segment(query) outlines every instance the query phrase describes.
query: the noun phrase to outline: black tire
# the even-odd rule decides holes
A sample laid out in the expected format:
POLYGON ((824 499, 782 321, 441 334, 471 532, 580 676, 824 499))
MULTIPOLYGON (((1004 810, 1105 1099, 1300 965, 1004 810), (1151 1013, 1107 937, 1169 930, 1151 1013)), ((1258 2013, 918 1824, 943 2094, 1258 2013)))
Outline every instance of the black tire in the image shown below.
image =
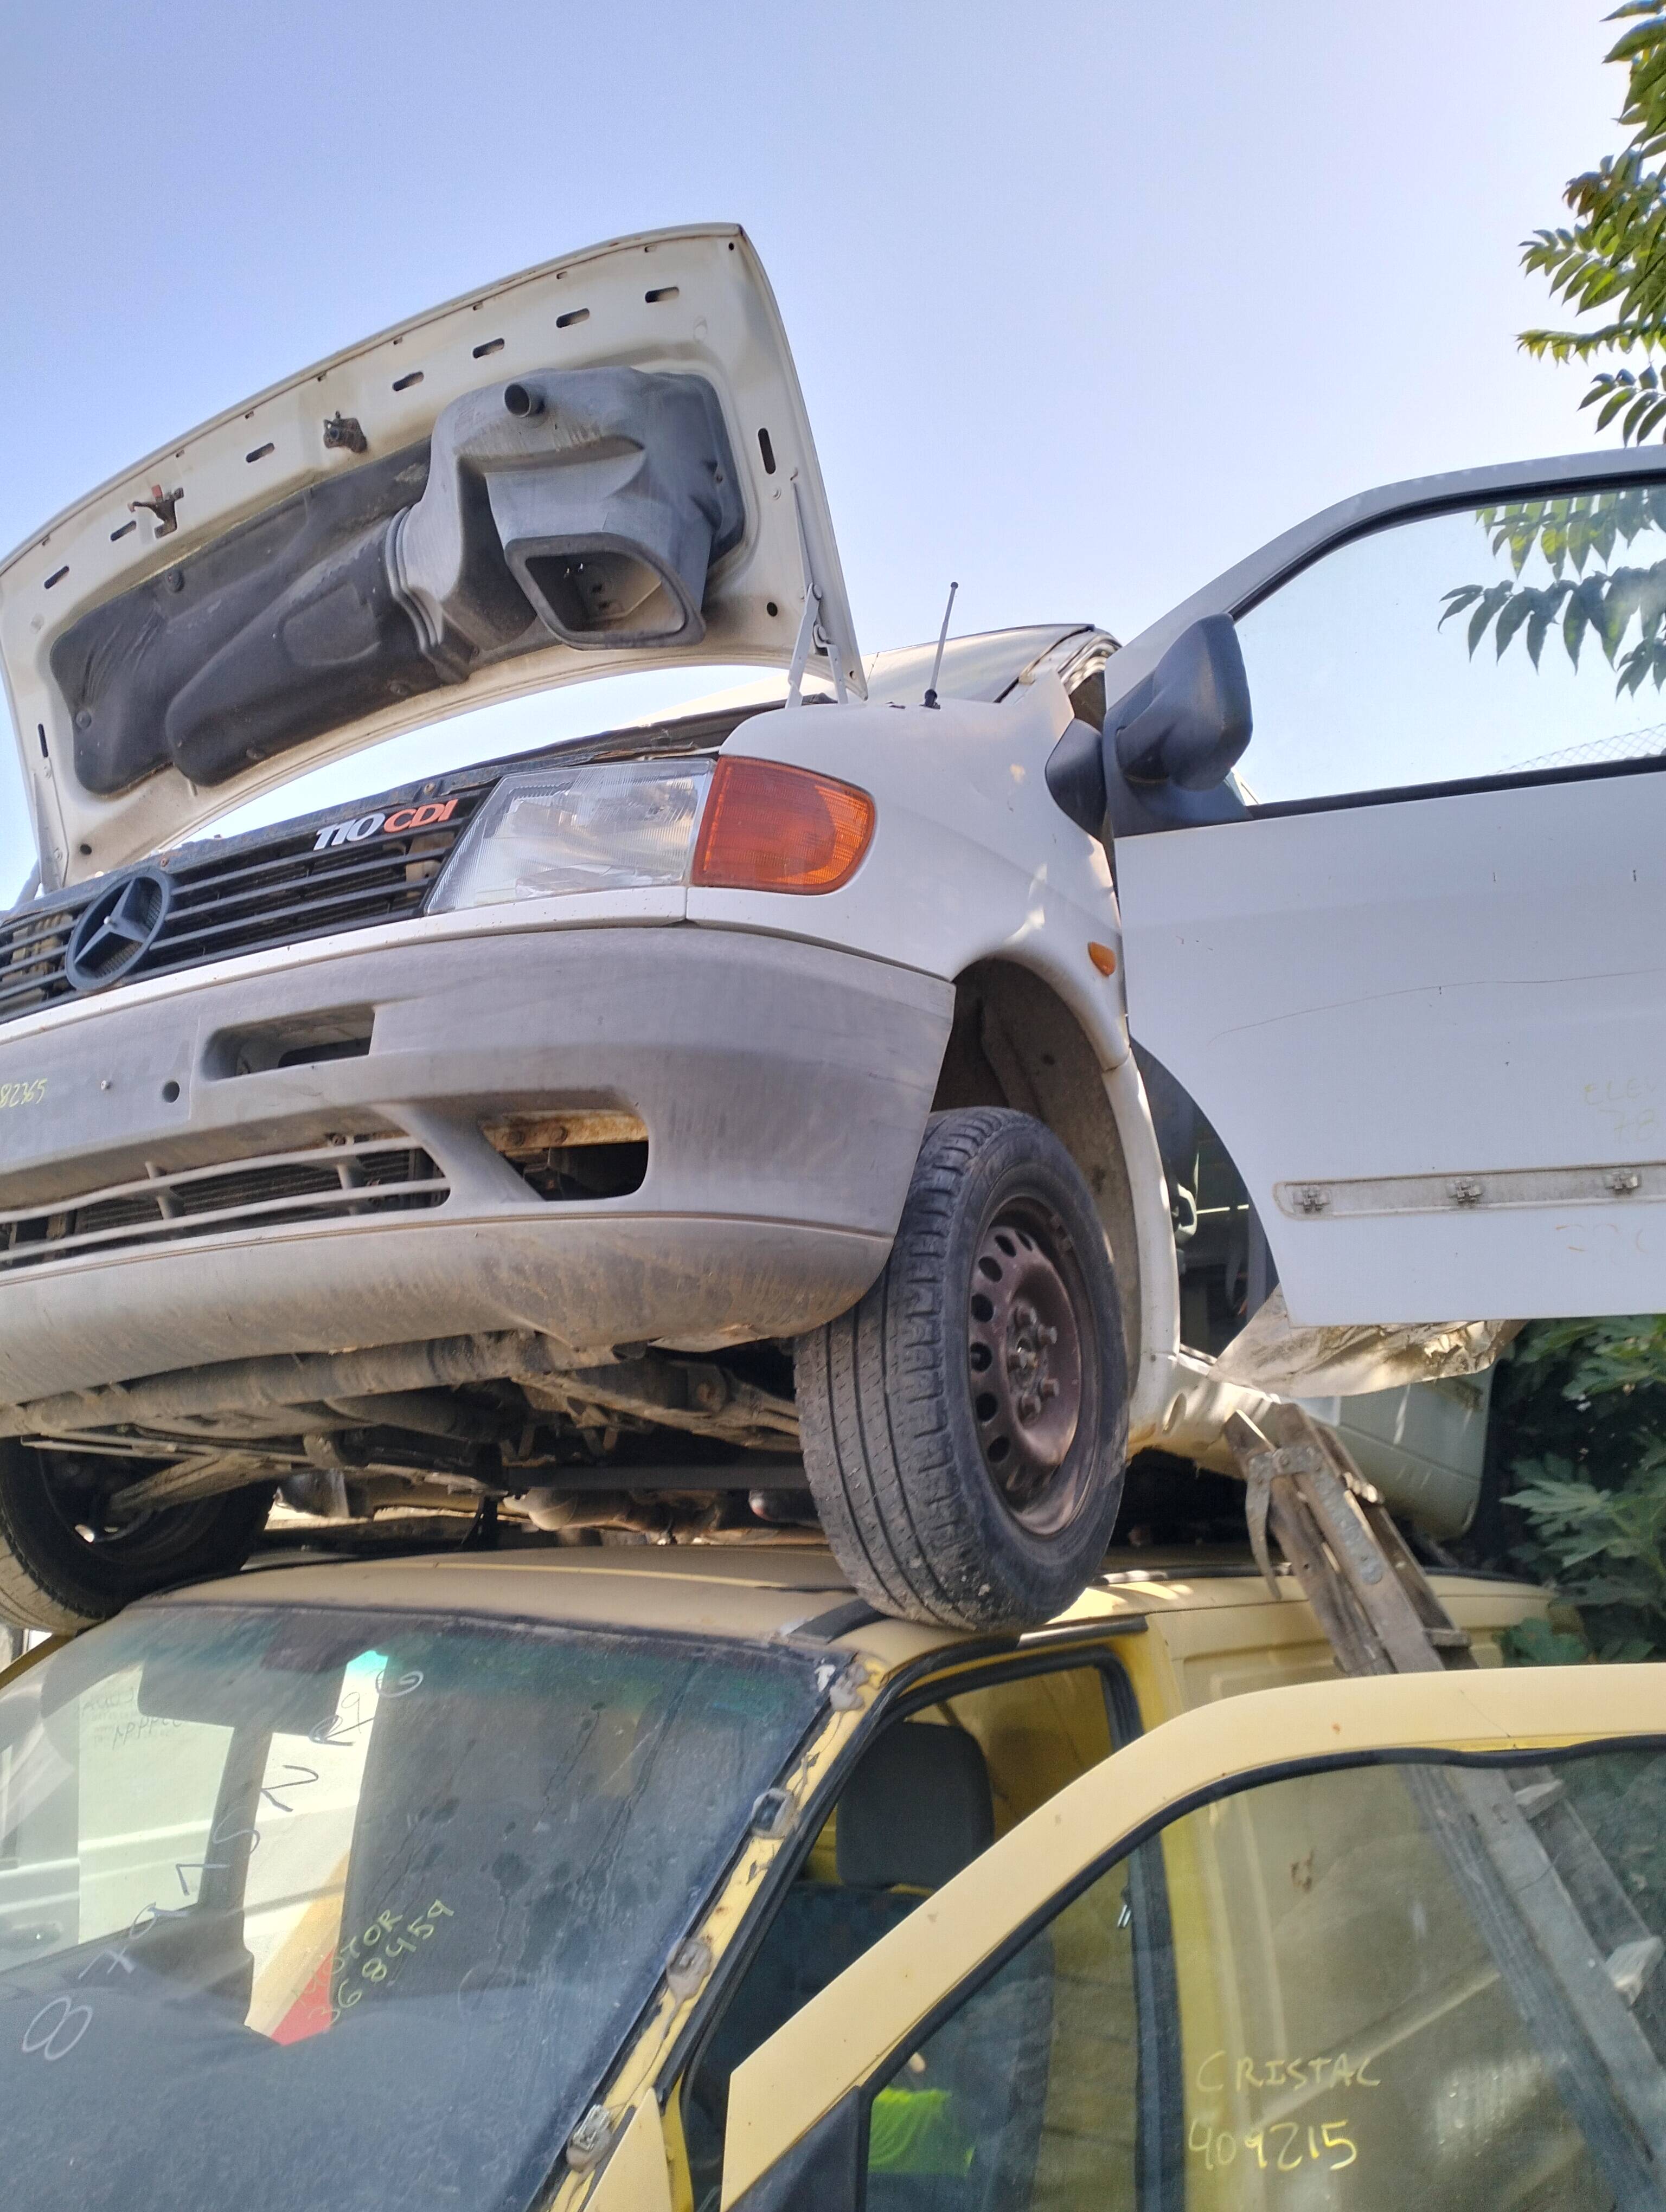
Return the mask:
POLYGON ((155 1510, 124 1530, 109 1530, 100 1522, 96 1500, 99 1478, 107 1488, 109 1462, 33 1450, 9 1440, 0 1441, 0 1618, 26 1627, 71 1634, 116 1613, 133 1599, 155 1590, 237 1571, 264 1525, 273 1493, 271 1484, 241 1489, 211 1498, 155 1510))
POLYGON ((854 1309, 796 1344, 795 1375, 805 1467, 824 1531, 854 1588, 877 1608, 904 1618, 971 1628, 1025 1628, 1047 1620, 1072 1601, 1101 1566, 1121 1499, 1127 1445, 1128 1383, 1120 1297, 1103 1230, 1074 1163, 1045 1125, 1010 1109, 975 1108, 933 1115, 922 1146, 891 1256, 879 1280, 854 1309))

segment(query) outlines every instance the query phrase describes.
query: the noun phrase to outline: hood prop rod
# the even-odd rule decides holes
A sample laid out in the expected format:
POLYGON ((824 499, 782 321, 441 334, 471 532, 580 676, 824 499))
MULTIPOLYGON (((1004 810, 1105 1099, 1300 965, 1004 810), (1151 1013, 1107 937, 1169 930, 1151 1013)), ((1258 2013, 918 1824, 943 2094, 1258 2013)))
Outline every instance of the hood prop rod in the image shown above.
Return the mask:
POLYGON ((824 594, 815 578, 809 547, 799 483, 795 475, 793 480, 794 516, 797 527, 804 591, 803 608, 788 674, 787 704, 792 708, 802 706, 802 680, 812 644, 827 655, 838 703, 847 703, 848 693, 842 657, 823 623, 824 594))

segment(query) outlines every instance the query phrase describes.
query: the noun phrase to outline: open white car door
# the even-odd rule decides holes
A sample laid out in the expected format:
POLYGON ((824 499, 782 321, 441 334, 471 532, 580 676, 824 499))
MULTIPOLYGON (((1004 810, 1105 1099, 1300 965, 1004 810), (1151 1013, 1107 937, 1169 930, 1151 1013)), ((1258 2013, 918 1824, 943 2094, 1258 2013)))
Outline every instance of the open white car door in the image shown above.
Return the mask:
POLYGON ((1395 1322, 1666 1310, 1666 477, 1658 458, 1626 454, 1502 468, 1402 485, 1351 501, 1292 532, 1202 592, 1112 659, 1104 750, 1132 1034, 1192 1094, 1234 1158, 1263 1224, 1296 1323, 1395 1322), (1245 678, 1254 732, 1244 750, 1241 687, 1245 678))

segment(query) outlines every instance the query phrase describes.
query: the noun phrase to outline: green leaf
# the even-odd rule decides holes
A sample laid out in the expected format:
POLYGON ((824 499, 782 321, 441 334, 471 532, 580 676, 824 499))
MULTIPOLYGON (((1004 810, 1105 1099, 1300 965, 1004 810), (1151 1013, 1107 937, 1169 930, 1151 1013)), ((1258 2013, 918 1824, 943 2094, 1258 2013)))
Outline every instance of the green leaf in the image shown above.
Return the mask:
POLYGON ((1511 641, 1538 606, 1543 595, 1537 592, 1523 590, 1517 592, 1499 612, 1494 632, 1496 657, 1501 659, 1511 641))
POLYGON ((1612 664, 1638 605, 1645 579, 1643 572, 1628 568, 1612 572, 1602 582, 1599 612, 1594 617, 1606 656, 1612 664))
POLYGON ((1590 618, 1583 586, 1571 591, 1563 621, 1564 644, 1572 664, 1577 669, 1583 639, 1590 618))
POLYGON ((1530 1617, 1506 1629, 1499 1639, 1507 1663, 1517 1665, 1565 1665, 1588 1663, 1592 1656, 1590 1645, 1583 1637, 1556 1632, 1547 1620, 1540 1617, 1530 1617))
POLYGON ((1639 643, 1626 658, 1620 666, 1617 676, 1616 696, 1628 696, 1635 694, 1650 672, 1651 656, 1647 644, 1639 643))
POLYGON ((1468 650, 1472 658, 1493 617, 1511 596, 1515 586, 1507 580, 1491 586, 1483 592, 1472 614, 1467 635, 1468 650))
POLYGON ((1440 617, 1438 628, 1444 626, 1445 621, 1471 604, 1481 596, 1484 587, 1478 585, 1472 585, 1450 591, 1443 596, 1446 611, 1440 617))

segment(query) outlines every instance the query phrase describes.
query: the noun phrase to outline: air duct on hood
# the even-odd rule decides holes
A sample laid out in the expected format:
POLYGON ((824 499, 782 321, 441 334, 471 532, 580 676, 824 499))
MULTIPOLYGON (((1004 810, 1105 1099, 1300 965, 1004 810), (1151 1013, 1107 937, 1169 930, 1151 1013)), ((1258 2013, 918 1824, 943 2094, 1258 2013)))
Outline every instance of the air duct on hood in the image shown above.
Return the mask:
POLYGON ((76 775, 88 792, 113 794, 171 765, 199 785, 216 786, 254 764, 429 690, 463 682, 481 665, 557 643, 575 648, 680 647, 698 642, 708 568, 740 540, 745 514, 716 393, 698 376, 605 368, 541 371, 465 395, 437 418, 431 444, 325 479, 79 619, 52 646, 52 669, 74 723, 76 775))

